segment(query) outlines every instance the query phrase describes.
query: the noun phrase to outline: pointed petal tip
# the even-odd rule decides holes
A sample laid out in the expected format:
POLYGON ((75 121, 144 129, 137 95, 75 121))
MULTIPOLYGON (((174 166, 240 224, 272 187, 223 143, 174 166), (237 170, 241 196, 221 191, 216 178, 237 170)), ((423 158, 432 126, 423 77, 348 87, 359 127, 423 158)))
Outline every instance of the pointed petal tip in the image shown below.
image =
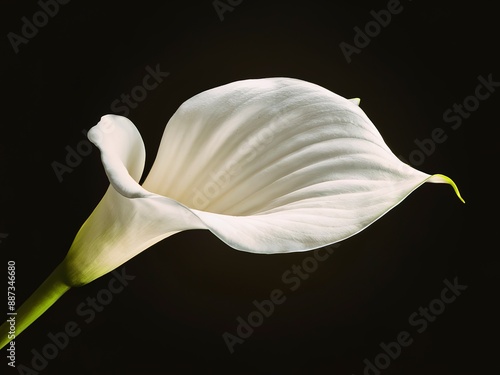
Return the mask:
POLYGON ((362 99, 358 98, 353 98, 349 99, 350 101, 358 106, 360 105, 360 100, 362 99))
POLYGON ((442 174, 435 174, 428 178, 427 182, 438 183, 446 183, 452 186, 458 198, 465 204, 465 200, 463 199, 457 186, 454 181, 450 178, 442 174))

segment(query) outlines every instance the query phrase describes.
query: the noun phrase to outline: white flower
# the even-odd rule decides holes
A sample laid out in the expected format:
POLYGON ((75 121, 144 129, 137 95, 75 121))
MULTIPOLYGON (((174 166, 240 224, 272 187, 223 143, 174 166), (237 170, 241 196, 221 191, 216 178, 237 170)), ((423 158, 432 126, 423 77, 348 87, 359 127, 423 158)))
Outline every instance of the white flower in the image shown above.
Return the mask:
POLYGON ((359 99, 348 100, 314 84, 288 77, 239 81, 200 93, 184 103, 172 117, 166 127, 155 162, 142 186, 138 183, 144 171, 145 149, 139 132, 129 120, 121 116, 107 115, 89 131, 88 138, 100 149, 103 166, 111 184, 103 198, 79 231, 66 258, 53 277, 69 287, 83 285, 109 272, 157 242, 180 231, 191 229, 207 229, 234 249, 267 254, 310 250, 343 240, 361 231, 398 204, 415 189, 425 182, 442 182, 451 184, 459 197, 458 189, 448 177, 438 174, 432 176, 414 169, 400 161, 390 150, 373 124, 359 107, 359 99))

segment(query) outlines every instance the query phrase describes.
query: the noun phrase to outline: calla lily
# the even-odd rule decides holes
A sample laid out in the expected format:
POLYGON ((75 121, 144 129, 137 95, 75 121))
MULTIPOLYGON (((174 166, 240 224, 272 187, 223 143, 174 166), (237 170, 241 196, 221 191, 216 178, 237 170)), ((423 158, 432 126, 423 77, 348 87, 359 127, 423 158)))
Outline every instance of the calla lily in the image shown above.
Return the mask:
MULTIPOLYGON (((145 158, 145 148, 138 129, 126 118, 114 115, 104 116, 88 133, 89 139, 100 149, 102 161, 110 186, 101 201, 79 231, 65 259, 18 311, 17 333, 23 330, 71 287, 84 285, 111 271, 157 242, 180 231, 192 229, 207 229, 231 247, 243 251, 266 254, 305 251, 341 241, 361 231, 398 204, 424 182, 449 183, 461 200, 456 184, 444 175, 423 173, 401 162, 390 150, 373 124, 359 106, 359 99, 348 100, 317 85, 296 79, 273 78, 238 81, 200 93, 187 101, 177 110, 166 126, 156 159, 142 186, 138 183, 143 173, 145 158)), ((2 346, 8 342, 5 324, 1 332, 2 346)))

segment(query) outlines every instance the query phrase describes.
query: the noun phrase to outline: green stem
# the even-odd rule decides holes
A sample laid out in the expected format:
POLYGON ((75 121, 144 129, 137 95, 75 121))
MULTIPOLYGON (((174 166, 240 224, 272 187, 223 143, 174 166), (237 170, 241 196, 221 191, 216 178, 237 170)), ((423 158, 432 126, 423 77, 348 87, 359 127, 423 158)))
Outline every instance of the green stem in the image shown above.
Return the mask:
MULTIPOLYGON (((48 277, 42 284, 21 306, 17 311, 17 315, 12 315, 15 319, 15 335, 16 337, 40 316, 62 296, 62 295, 71 288, 64 282, 63 271, 63 264, 60 264, 48 277)), ((10 324, 7 320, 0 328, 0 349, 9 343, 13 338, 9 339, 10 324)))

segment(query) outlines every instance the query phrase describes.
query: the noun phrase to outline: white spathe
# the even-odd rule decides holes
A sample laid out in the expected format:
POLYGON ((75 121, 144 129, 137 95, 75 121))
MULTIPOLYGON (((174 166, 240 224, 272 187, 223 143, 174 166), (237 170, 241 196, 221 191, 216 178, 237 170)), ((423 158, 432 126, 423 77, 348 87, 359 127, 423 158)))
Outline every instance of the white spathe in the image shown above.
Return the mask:
POLYGON ((442 175, 429 175, 414 169, 400 161, 390 150, 375 127, 358 105, 359 99, 349 100, 311 83, 289 77, 238 81, 200 93, 182 104, 167 124, 154 164, 142 187, 138 184, 144 169, 145 149, 141 136, 132 122, 122 116, 106 115, 87 135, 100 150, 103 164, 111 185, 102 200, 80 230, 65 260, 70 285, 85 284, 112 270, 155 243, 177 232, 190 229, 207 229, 234 249, 267 254, 310 250, 343 240, 361 231, 403 200, 411 192, 426 181, 450 183, 458 191, 450 179, 442 175))

